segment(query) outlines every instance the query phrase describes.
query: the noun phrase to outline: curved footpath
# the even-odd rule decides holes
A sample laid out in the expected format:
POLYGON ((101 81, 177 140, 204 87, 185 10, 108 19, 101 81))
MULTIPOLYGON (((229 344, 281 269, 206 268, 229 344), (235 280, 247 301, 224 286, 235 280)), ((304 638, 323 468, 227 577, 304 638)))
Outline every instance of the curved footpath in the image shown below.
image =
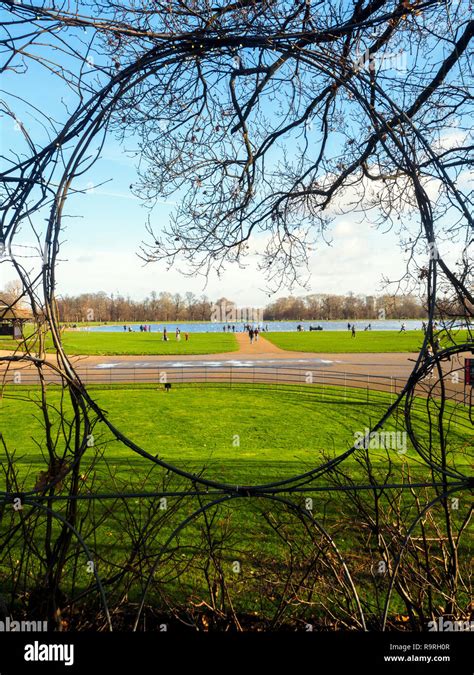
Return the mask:
MULTIPOLYGON (((199 355, 150 355, 70 356, 71 361, 78 375, 85 384, 100 384, 191 383, 206 382, 237 383, 295 384, 305 382, 311 372, 311 383, 325 386, 336 385, 361 389, 385 391, 391 395, 401 393, 415 364, 417 353, 319 353, 286 351, 276 346, 261 336, 251 344, 247 334, 242 333, 235 336, 238 342, 239 349, 233 352, 199 355)), ((463 373, 464 357, 472 356, 470 352, 441 363, 446 376, 444 380, 448 397, 464 403, 468 403, 468 392, 465 386, 463 373)), ((0 377, 6 383, 34 385, 39 382, 36 368, 24 362, 14 364, 0 360, 0 377)), ((432 387, 435 394, 440 386, 428 378, 419 392, 423 396, 432 387)), ((47 375, 48 383, 60 383, 60 378, 52 369, 47 375)), ((57 356, 51 353, 46 360, 53 364, 57 361, 57 356)), ((11 355, 11 352, 0 351, 0 357, 11 355)))
MULTIPOLYGON (((341 372, 380 375, 396 377, 407 377, 413 368, 416 358, 416 353, 324 353, 289 351, 281 349, 260 335, 258 339, 251 344, 247 333, 234 334, 240 347, 237 351, 214 354, 166 355, 161 354, 151 355, 70 356, 71 362, 77 367, 98 370, 118 369, 125 368, 142 369, 162 367, 172 368, 187 364, 202 367, 238 367, 261 366, 305 368, 310 367, 341 372)), ((11 355, 12 352, 0 350, 0 357, 11 355)), ((52 354, 47 356, 47 360, 55 362, 56 356, 52 354)))
MULTIPOLYGON (((113 379, 122 381, 149 382, 153 376, 151 371, 193 368, 212 370, 214 378, 219 377, 218 372, 231 369, 235 371, 254 368, 271 370, 280 368, 323 371, 333 373, 335 378, 340 374, 368 376, 380 376, 384 378, 400 378, 400 384, 407 380, 415 364, 417 354, 412 352, 406 353, 399 352, 330 354, 318 352, 297 352, 281 349, 260 335, 257 340, 251 344, 247 333, 235 333, 239 347, 238 351, 215 354, 162 354, 98 356, 70 356, 71 362, 81 373, 85 370, 95 382, 110 381, 110 371, 117 371, 113 379)), ((462 371, 465 357, 472 357, 471 352, 459 355, 443 365, 443 369, 448 373, 453 369, 458 369, 456 382, 450 382, 450 387, 460 393, 464 390, 464 379, 462 371)), ((8 368, 11 377, 16 366, 0 360, 0 373, 8 368)), ((18 369, 31 371, 35 368, 22 362, 18 369)), ((49 354, 46 359, 52 363, 56 362, 56 354, 49 354)), ((0 356, 10 356, 12 352, 0 350, 0 356)), ((246 378, 242 372, 240 378, 246 378)))

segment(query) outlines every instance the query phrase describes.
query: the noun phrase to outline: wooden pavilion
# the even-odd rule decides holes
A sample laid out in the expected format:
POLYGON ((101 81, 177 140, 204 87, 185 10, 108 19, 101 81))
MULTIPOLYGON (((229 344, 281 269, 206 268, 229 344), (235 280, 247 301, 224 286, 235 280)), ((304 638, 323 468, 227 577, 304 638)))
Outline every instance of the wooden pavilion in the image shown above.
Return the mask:
POLYGON ((15 339, 23 339, 23 327, 25 323, 32 320, 33 316, 30 309, 21 309, 14 306, 9 306, 4 304, 0 304, 0 336, 9 336, 15 339))

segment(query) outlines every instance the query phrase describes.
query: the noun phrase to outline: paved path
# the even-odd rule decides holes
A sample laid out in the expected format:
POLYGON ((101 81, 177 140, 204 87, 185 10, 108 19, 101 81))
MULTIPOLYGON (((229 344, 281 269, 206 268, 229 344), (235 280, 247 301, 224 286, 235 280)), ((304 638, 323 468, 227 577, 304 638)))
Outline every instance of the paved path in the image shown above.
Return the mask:
POLYGON ((289 352, 283 350, 264 338, 260 333, 257 340, 254 339, 252 344, 247 333, 237 333, 235 336, 239 345, 239 349, 237 353, 240 355, 273 355, 271 356, 280 355, 280 358, 284 358, 288 357, 289 352))
MULTIPOLYGON (((319 353, 287 351, 277 347, 260 335, 258 339, 251 344, 247 333, 235 334, 239 345, 238 351, 215 354, 193 355, 149 355, 71 356, 71 361, 78 370, 86 369, 94 371, 126 370, 135 371, 133 378, 140 379, 139 373, 143 371, 143 380, 147 378, 146 371, 161 369, 205 368, 214 370, 225 369, 265 368, 274 369, 278 367, 306 370, 321 370, 352 374, 374 375, 407 379, 414 366, 417 354, 410 353, 319 353)), ((461 365, 464 356, 471 356, 470 353, 456 357, 456 366, 461 365)), ((56 362, 56 355, 51 354, 46 357, 52 363, 56 362)), ((0 351, 0 357, 10 355, 12 352, 0 351)), ((5 362, 0 362, 0 372, 5 366, 5 362)), ((22 363, 20 369, 29 367, 22 363)), ((11 371, 16 366, 10 366, 11 371)))
MULTIPOLYGON (((71 356, 70 359, 75 367, 97 369, 121 368, 194 367, 236 367, 263 366, 274 367, 278 366, 306 368, 314 367, 332 369, 340 371, 407 377, 413 367, 416 354, 408 353, 320 353, 289 351, 283 350, 260 336, 257 342, 251 344, 246 334, 235 335, 239 343, 239 351, 214 354, 186 355, 113 355, 71 356)), ((56 362, 56 355, 50 353, 46 359, 52 363, 56 362)), ((0 357, 10 355, 12 352, 0 351, 0 357)))
MULTIPOLYGON (((348 371, 403 376, 408 375, 412 368, 417 354, 407 353, 324 353, 289 351, 281 349, 260 335, 258 339, 251 344, 247 333, 236 333, 236 337, 239 347, 237 351, 214 354, 150 355, 96 355, 70 356, 73 365, 82 368, 140 368, 165 366, 170 367, 180 367, 184 364, 191 366, 228 366, 243 367, 251 365, 260 366, 266 365, 271 366, 282 365, 295 367, 316 366, 348 371)), ((56 355, 48 354, 47 361, 56 362, 56 355)), ((0 350, 0 357, 11 355, 11 352, 0 350)))

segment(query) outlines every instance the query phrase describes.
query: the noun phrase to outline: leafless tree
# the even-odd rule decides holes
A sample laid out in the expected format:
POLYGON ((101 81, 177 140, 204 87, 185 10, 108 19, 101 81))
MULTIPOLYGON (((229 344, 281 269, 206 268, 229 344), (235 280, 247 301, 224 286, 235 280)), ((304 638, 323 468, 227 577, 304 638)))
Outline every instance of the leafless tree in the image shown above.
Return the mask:
MULTIPOLYGON (((380 623, 385 626, 394 585, 406 601, 409 591, 400 574, 406 549, 413 556, 429 556, 430 547, 413 543, 412 532, 428 511, 441 510, 443 526, 433 526, 443 543, 439 550, 447 570, 435 587, 446 597, 449 613, 459 611, 458 590, 465 583, 456 558, 465 521, 453 531, 448 499, 471 486, 463 470, 456 468, 443 430, 450 408, 445 385, 445 364, 472 347, 472 338, 438 350, 434 325, 436 311, 463 322, 472 319, 472 189, 468 174, 472 163, 472 41, 474 26, 468 2, 366 0, 324 0, 213 2, 207 0, 64 2, 2 0, 1 71, 7 82, 0 103, 1 115, 16 126, 18 142, 2 155, 0 262, 15 272, 21 299, 29 301, 38 327, 17 353, 1 358, 5 371, 23 364, 37 369, 41 384, 37 404, 43 418, 45 470, 32 488, 20 485, 7 447, 3 514, 7 519, 5 554, 12 564, 17 535, 27 544, 16 579, 27 580, 35 555, 42 563, 37 599, 60 626, 65 579, 75 546, 90 557, 80 506, 83 468, 92 465, 90 440, 98 426, 145 461, 183 481, 193 506, 158 549, 151 544, 158 525, 153 503, 144 519, 127 530, 133 534, 129 557, 111 582, 137 570, 141 595, 134 626, 139 627, 160 560, 165 560, 184 527, 211 514, 214 508, 231 500, 264 498, 297 514, 301 523, 309 517, 296 498, 301 490, 312 491, 322 477, 330 477, 357 450, 353 447, 300 475, 259 486, 232 486, 170 465, 139 446, 120 431, 82 383, 62 346, 56 299, 56 271, 68 199, 82 197, 78 181, 99 158, 108 134, 138 143, 138 179, 132 190, 150 206, 148 233, 140 253, 146 261, 165 260, 194 274, 222 270, 229 261, 244 265, 248 254, 257 254, 272 290, 302 281, 309 252, 316 243, 331 239, 330 224, 335 215, 352 213, 382 229, 394 228, 407 255, 406 274, 396 283, 406 292, 424 292, 429 319, 423 346, 407 384, 373 428, 376 433, 401 405, 412 444, 431 474, 427 486, 405 481, 400 490, 416 489, 416 515, 410 528, 398 527, 389 543, 376 526, 379 491, 388 492, 387 477, 374 477, 367 463, 367 483, 359 486, 375 499, 370 509, 359 500, 356 507, 387 557, 390 578, 380 623), (437 407, 436 428, 426 449, 415 433, 417 388, 429 373, 437 374, 439 385, 426 391, 427 405, 437 407), (65 94, 62 105, 46 112, 27 87, 37 68, 48 72, 65 94), (165 233, 155 227, 152 208, 157 199, 178 194, 178 206, 165 233), (51 409, 48 379, 52 373, 62 381, 60 400, 51 409), (45 359, 45 332, 50 331, 57 356, 54 363, 45 359), (421 504, 423 486, 436 491, 431 501, 421 504), (52 435, 52 416, 61 419, 59 435, 52 435), (64 488, 64 510, 55 507, 64 488), (40 533, 45 546, 35 550, 40 533)), ((330 568, 338 572, 341 614, 335 620, 366 629, 365 607, 343 551, 316 516, 310 522, 323 538, 312 551, 331 547, 330 568)), ((227 594, 215 540, 208 524, 203 541, 213 567, 204 570, 212 591, 214 582, 227 594)), ((103 577, 93 566, 91 588, 102 601, 104 626, 111 626, 103 577)), ((418 587, 433 568, 419 562, 411 588, 418 587)), ((222 615, 222 600, 211 594, 213 614, 222 615)), ((295 595, 300 597, 300 569, 291 578, 295 595)), ((284 591, 275 623, 292 595, 284 591)), ((132 499, 132 494, 118 489, 113 498, 132 499)), ((167 493, 165 484, 152 494, 157 500, 167 493)))

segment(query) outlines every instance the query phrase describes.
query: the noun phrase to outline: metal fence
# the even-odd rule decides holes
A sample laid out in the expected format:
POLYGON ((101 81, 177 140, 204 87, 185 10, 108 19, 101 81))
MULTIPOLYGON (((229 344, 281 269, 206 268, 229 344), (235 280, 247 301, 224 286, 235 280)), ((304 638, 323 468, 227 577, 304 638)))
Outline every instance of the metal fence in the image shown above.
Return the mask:
MULTIPOLYGON (((75 371, 85 385, 154 385, 158 387, 170 389, 180 385, 196 385, 209 384, 230 387, 245 385, 265 385, 269 387, 308 387, 317 390, 323 399, 325 395, 345 399, 368 401, 376 401, 378 393, 388 394, 392 403, 406 384, 406 378, 393 376, 345 372, 315 368, 276 366, 192 366, 176 366, 165 368, 158 366, 119 367, 77 367, 75 371)), ((1 371, 2 384, 35 386, 40 382, 38 371, 30 366, 15 367, 11 365, 1 371)), ((456 382, 448 377, 444 381, 445 395, 450 400, 467 404, 469 400, 468 392, 460 379, 456 382)), ((434 376, 428 376, 417 385, 416 394, 422 396, 428 393, 441 395, 441 387, 434 376)), ((61 384, 61 377, 53 370, 44 367, 43 373, 48 384, 61 384)))

